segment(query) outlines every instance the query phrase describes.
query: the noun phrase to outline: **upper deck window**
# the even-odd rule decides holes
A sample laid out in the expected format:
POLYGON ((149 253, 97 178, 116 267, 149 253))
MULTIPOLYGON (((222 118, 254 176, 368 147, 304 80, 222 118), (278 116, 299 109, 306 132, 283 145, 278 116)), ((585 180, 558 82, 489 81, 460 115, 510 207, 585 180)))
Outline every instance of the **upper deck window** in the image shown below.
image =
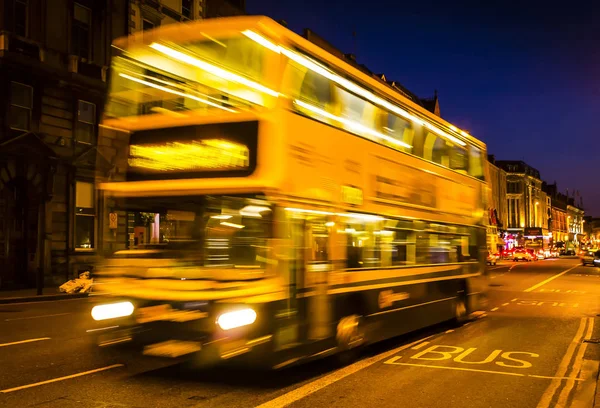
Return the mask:
POLYGON ((185 44, 163 42, 137 46, 125 51, 123 55, 113 59, 109 101, 106 111, 107 117, 122 117, 155 114, 161 114, 180 117, 193 112, 235 111, 261 106, 270 106, 277 93, 265 84, 264 48, 248 38, 240 35, 217 39, 208 36, 203 40, 185 44))

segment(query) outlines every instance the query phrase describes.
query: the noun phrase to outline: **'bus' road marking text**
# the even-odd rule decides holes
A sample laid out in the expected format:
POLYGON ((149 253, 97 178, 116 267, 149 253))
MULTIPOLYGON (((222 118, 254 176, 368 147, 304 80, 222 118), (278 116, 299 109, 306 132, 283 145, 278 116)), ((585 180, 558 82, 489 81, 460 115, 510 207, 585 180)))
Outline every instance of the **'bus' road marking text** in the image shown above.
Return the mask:
MULTIPOLYGON (((473 347, 467 349, 455 346, 438 345, 434 345, 411 356, 410 359, 430 361, 439 361, 452 360, 458 363, 471 365, 494 364, 507 368, 531 368, 533 364, 520 358, 515 358, 515 356, 524 357, 528 356, 534 358, 539 358, 538 354, 526 352, 494 350, 481 361, 481 354, 477 362, 471 355, 477 352, 477 348, 473 347)), ((402 358, 402 356, 396 356, 385 362, 385 364, 391 364, 402 358)))

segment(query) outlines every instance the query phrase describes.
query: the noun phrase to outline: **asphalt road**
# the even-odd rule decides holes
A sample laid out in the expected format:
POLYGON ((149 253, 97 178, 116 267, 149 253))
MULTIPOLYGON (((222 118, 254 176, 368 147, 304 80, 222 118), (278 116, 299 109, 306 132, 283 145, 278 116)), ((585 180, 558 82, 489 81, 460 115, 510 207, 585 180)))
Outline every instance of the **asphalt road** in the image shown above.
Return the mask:
POLYGON ((0 305, 0 407, 226 407, 381 407, 477 407, 510 408, 593 407, 600 356, 600 345, 584 339, 600 339, 600 269, 580 266, 575 258, 490 266, 490 302, 488 310, 477 319, 459 328, 440 326, 372 347, 357 363, 342 368, 327 360, 274 373, 260 373, 224 367, 201 372, 189 372, 179 365, 99 353, 85 333, 90 304, 87 299, 6 305, 0 305))

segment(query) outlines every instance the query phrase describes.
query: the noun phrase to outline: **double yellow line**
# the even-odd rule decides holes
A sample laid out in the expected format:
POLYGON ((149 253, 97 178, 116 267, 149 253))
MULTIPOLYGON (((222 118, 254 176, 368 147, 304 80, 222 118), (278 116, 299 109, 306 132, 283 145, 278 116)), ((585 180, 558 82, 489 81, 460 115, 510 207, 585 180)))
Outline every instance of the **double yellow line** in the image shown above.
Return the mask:
POLYGON ((582 340, 591 338, 593 332, 594 318, 590 317, 581 318, 579 327, 560 364, 554 378, 542 396, 536 408, 549 408, 560 388, 563 383, 565 384, 558 396, 558 400, 552 406, 558 408, 563 408, 567 406, 568 399, 571 392, 582 369, 584 355, 588 345, 582 340), (567 375, 570 366, 571 370, 568 376, 567 375))

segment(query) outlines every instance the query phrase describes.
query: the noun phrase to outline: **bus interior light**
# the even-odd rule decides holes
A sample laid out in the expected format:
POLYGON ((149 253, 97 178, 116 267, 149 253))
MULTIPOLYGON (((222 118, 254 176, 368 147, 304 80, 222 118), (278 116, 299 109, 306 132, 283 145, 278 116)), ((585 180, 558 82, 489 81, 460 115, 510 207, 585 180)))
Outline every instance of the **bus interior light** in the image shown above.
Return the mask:
POLYGON ((215 219, 219 219, 222 220, 231 219, 232 217, 232 215, 229 215, 222 214, 218 215, 214 215, 209 218, 215 219))
POLYGON ((220 225, 222 225, 238 229, 246 228, 245 227, 244 225, 227 222, 221 222, 220 225))
POLYGON ((127 74, 120 73, 119 76, 130 80, 162 91, 193 100, 221 109, 234 113, 238 113, 236 111, 220 105, 209 101, 205 99, 189 94, 170 89, 160 85, 154 84, 148 81, 142 80, 131 76, 127 74))
POLYGON ((181 52, 157 43, 152 43, 150 47, 166 55, 190 65, 195 66, 223 79, 242 84, 259 91, 275 97, 279 97, 279 93, 265 86, 228 71, 203 61, 181 52))

